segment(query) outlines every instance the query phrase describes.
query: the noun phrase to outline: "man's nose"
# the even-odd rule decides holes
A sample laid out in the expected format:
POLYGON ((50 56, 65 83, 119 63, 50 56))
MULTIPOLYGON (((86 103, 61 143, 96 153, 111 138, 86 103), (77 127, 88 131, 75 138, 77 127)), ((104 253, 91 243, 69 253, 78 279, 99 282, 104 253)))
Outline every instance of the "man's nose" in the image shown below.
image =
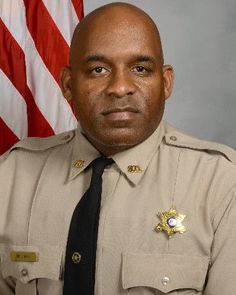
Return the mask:
POLYGON ((136 87, 134 82, 132 78, 132 74, 128 72, 122 71, 117 71, 111 74, 109 82, 106 89, 106 92, 108 96, 116 98, 122 98, 127 96, 127 95, 131 96, 130 95, 134 94, 136 87))

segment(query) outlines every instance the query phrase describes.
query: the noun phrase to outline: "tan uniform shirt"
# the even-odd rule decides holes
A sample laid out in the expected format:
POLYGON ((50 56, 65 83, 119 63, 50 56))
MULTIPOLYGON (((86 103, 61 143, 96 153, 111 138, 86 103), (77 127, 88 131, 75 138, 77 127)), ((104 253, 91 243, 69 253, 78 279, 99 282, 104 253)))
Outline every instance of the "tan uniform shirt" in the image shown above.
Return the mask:
MULTIPOLYGON (((139 145, 113 157, 115 163, 104 171, 103 178, 103 188, 97 250, 95 295, 118 295, 122 294, 145 295, 176 294, 232 295, 236 294, 236 166, 236 153, 228 147, 199 140, 186 135, 162 122, 152 136, 139 145), (184 233, 175 233, 170 239, 164 231, 158 232, 154 229, 161 220, 157 214, 169 210, 172 206, 186 216, 182 223, 186 230, 184 233)), ((70 222, 74 209, 89 185, 92 170, 84 170, 99 154, 78 130, 45 139, 28 139, 19 143, 9 152, 0 158, 0 295, 62 295, 65 250, 70 222), (29 255, 38 255, 38 261, 30 262, 25 261, 29 255), (16 256, 12 258, 11 254, 18 255, 18 262, 16 256)))

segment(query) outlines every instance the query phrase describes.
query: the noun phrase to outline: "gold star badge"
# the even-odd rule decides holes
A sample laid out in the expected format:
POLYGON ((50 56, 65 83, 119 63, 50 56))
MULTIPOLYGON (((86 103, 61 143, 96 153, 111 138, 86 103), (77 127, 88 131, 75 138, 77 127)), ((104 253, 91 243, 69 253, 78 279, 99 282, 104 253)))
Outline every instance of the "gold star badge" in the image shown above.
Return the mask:
POLYGON ((161 220, 161 221, 155 228, 156 232, 165 231, 169 238, 174 234, 178 232, 179 233, 183 234, 186 230, 185 226, 182 223, 186 216, 186 215, 179 213, 176 209, 172 207, 167 211, 159 213, 158 212, 158 216, 161 220))

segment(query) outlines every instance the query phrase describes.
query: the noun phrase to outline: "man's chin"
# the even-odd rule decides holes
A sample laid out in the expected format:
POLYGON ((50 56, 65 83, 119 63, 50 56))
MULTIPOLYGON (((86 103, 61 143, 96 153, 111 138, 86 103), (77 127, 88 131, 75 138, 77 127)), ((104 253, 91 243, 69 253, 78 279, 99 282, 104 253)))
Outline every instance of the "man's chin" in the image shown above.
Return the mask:
POLYGON ((135 146, 144 141, 148 137, 149 137, 152 132, 148 132, 144 128, 141 127, 137 128, 111 128, 109 129, 105 128, 101 128, 95 132, 85 134, 88 139, 92 144, 96 148, 101 152, 108 155, 114 154, 121 151, 126 150, 135 146))
POLYGON ((125 150, 137 145, 146 139, 144 136, 141 136, 133 132, 132 134, 122 133, 113 133, 112 135, 110 134, 106 136, 103 135, 103 136, 104 137, 99 139, 99 144, 104 146, 105 147, 114 149, 125 150))

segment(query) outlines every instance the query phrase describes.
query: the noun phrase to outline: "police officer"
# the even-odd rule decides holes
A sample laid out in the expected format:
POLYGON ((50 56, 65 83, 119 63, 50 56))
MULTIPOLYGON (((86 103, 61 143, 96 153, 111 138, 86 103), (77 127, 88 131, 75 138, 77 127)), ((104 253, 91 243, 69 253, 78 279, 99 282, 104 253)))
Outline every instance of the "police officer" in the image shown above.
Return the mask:
MULTIPOLYGON (((95 295, 128 294, 175 294, 234 295, 236 287, 235 275, 236 261, 236 203, 236 160, 235 151, 226 146, 199 140, 187 135, 162 121, 165 101, 171 94, 173 82, 173 68, 169 65, 164 65, 159 33, 154 23, 147 14, 136 7, 123 3, 114 3, 102 7, 89 14, 76 28, 71 46, 70 64, 62 70, 62 92, 67 99, 71 99, 80 123, 76 130, 45 139, 27 139, 20 142, 0 158, 0 253, 1 257, 0 272, 0 295, 55 295, 62 294, 65 269, 65 256, 71 219, 76 206, 89 186, 91 175, 90 162, 102 155, 113 159, 113 164, 106 168, 103 174, 102 194, 96 250, 96 270, 94 291, 95 295)), ((79 265, 83 259, 82 249, 76 249, 71 258, 74 264, 79 265)))

